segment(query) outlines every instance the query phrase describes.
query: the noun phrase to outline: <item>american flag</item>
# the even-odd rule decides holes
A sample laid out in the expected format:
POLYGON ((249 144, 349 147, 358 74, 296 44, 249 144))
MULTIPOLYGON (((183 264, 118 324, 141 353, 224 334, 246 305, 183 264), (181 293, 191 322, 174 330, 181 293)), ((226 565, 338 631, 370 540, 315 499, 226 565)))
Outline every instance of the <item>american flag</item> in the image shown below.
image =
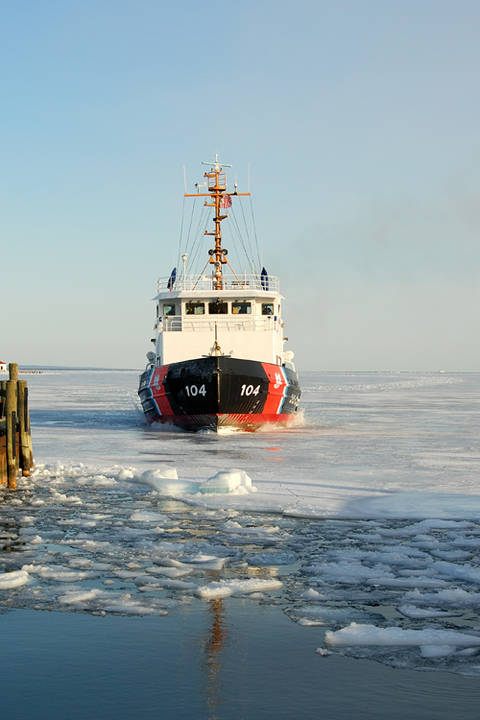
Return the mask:
POLYGON ((220 202, 220 207, 223 208, 227 208, 231 207, 232 203, 232 200, 230 195, 223 195, 220 202))

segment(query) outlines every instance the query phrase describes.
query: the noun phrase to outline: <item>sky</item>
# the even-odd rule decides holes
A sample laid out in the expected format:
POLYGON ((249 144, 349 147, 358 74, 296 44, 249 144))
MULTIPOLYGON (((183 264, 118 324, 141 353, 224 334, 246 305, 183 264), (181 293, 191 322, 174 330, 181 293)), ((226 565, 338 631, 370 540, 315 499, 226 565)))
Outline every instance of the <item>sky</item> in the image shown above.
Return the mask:
POLYGON ((186 168, 189 187, 202 176, 201 162, 215 155, 234 166, 229 176, 246 189, 249 173, 259 240, 267 270, 281 279, 290 345, 299 370, 480 370, 480 344, 477 315, 480 304, 480 42, 480 5, 474 1, 406 0, 322 1, 246 0, 240 3, 186 0, 177 6, 158 0, 0 0, 0 142, 1 314, 0 359, 28 364, 142 368, 154 321, 153 297, 157 278, 169 274, 177 256, 186 168))

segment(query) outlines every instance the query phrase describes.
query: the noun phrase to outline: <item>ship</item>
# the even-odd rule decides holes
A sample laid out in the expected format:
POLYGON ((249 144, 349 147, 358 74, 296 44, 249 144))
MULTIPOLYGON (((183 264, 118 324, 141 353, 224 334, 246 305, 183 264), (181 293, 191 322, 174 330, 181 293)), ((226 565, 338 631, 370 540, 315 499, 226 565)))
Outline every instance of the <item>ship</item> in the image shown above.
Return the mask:
MULTIPOLYGON (((233 207, 251 192, 238 192, 237 182, 228 190, 225 168, 232 166, 220 162, 217 154, 214 161, 202 162, 210 168, 204 172, 204 181, 196 184, 196 193, 184 193, 184 203, 199 198, 211 228, 205 229, 202 236, 210 236, 212 245, 205 254, 205 263, 199 272, 191 272, 191 259, 185 251, 169 275, 158 280, 155 301, 154 349, 147 353, 147 365, 140 377, 138 392, 147 423, 168 423, 188 431, 204 429, 215 431, 226 428, 254 431, 265 425, 287 425, 296 419, 301 392, 293 352, 285 348, 286 341, 279 280, 260 265, 260 257, 247 259, 247 270, 232 267, 222 240, 222 225, 232 212, 237 231, 239 227, 233 207)), ((244 249, 248 248, 239 237, 244 249)))

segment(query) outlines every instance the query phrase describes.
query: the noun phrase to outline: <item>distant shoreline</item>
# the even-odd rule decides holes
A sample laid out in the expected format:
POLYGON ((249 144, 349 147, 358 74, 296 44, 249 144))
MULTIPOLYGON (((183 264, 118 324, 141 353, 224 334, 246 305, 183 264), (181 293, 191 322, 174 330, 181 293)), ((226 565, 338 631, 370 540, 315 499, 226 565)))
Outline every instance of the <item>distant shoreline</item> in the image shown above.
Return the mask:
POLYGON ((53 371, 99 371, 106 372, 104 371, 125 372, 141 372, 141 370, 137 368, 113 368, 103 367, 81 366, 63 366, 57 365, 53 366, 44 365, 40 366, 31 366, 19 367, 19 372, 32 374, 43 373, 53 371))

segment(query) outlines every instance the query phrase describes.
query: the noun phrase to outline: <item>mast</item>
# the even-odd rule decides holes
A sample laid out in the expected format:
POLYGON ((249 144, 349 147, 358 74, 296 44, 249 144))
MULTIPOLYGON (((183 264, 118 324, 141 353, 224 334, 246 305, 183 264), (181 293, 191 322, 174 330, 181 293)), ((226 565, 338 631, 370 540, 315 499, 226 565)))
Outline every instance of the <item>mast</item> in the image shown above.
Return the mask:
POLYGON ((235 191, 231 193, 226 192, 227 187, 226 182, 226 175, 222 167, 233 167, 228 164, 220 165, 217 152, 215 155, 215 161, 202 161, 202 165, 211 165, 210 171, 203 174, 208 183, 208 193, 199 193, 191 194, 185 193, 183 197, 197 197, 201 196, 209 198, 210 201, 205 201, 204 206, 214 208, 214 215, 213 219, 215 226, 214 232, 206 230, 204 234, 214 237, 214 247, 209 250, 210 259, 209 263, 214 265, 214 290, 223 290, 223 265, 228 262, 226 258, 228 250, 222 246, 221 222, 228 217, 228 214, 221 214, 221 210, 230 206, 232 196, 250 196, 250 192, 246 193, 238 193, 236 183, 235 186, 235 191))

